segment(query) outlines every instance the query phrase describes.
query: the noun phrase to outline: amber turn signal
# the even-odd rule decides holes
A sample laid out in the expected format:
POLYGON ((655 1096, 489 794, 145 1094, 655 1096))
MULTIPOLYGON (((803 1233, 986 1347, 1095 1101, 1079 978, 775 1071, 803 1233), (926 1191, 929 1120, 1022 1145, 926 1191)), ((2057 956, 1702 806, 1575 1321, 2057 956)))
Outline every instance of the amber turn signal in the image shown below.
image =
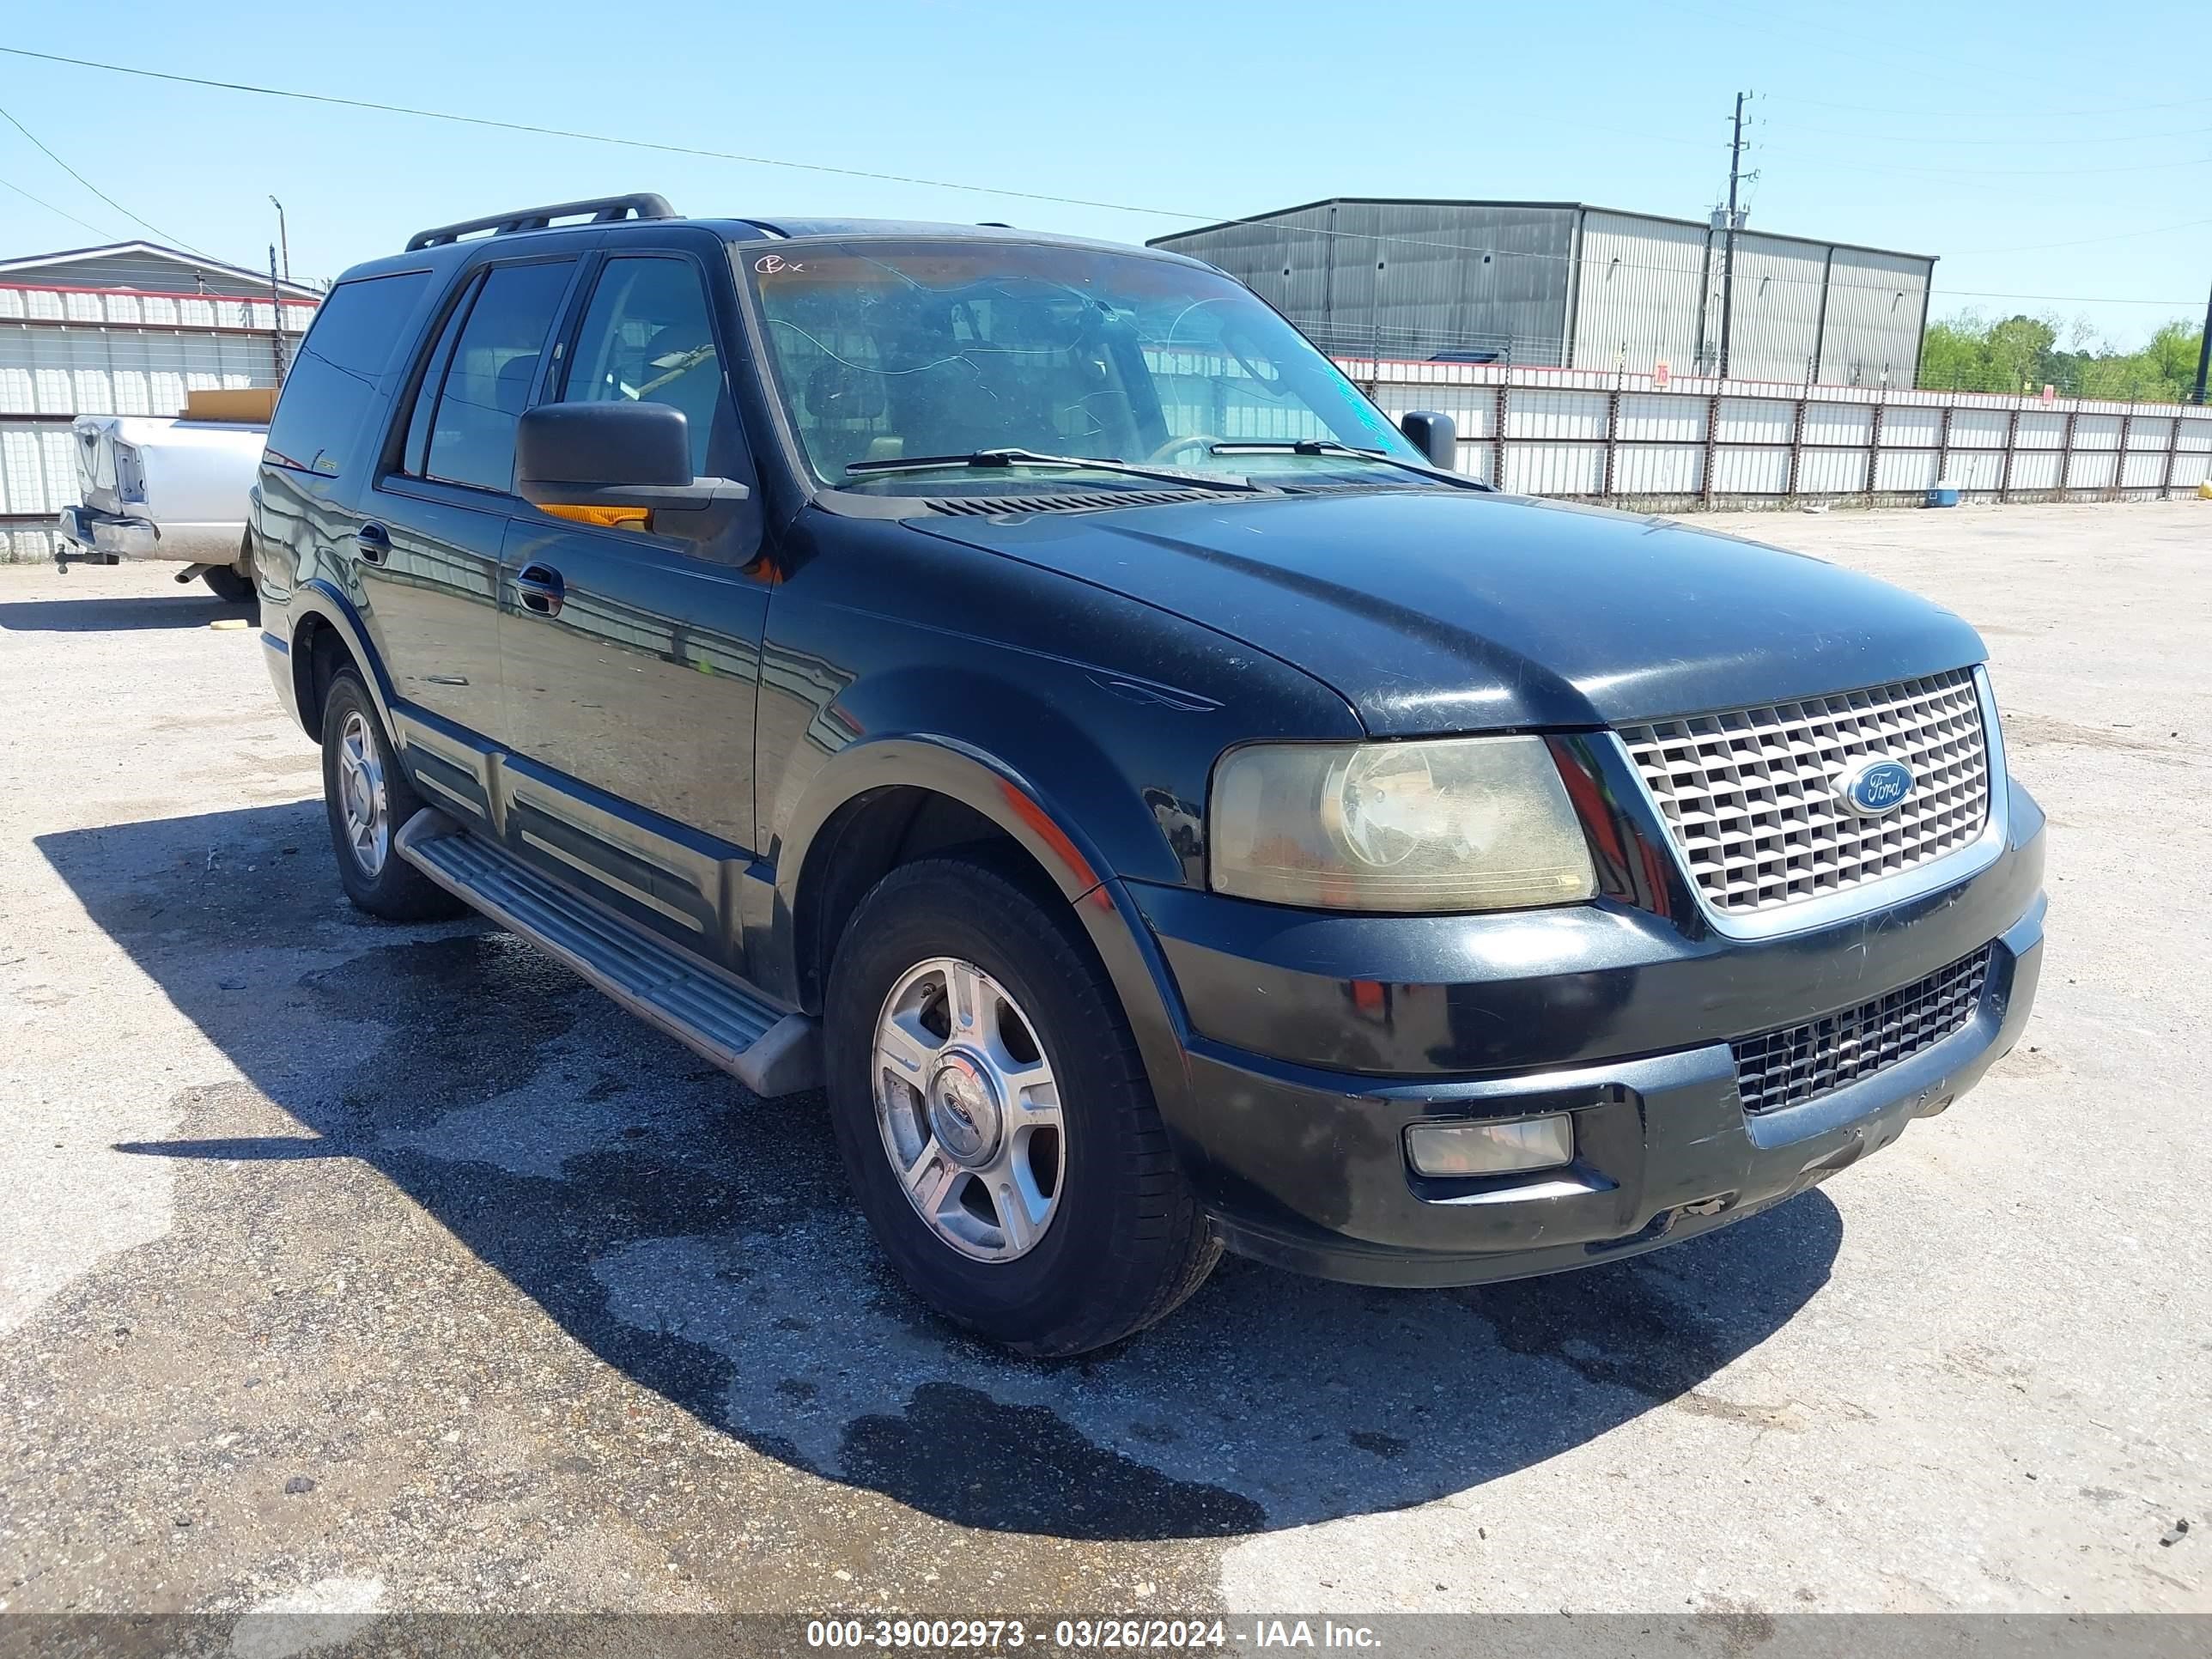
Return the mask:
POLYGON ((604 527, 626 527, 648 531, 651 524, 651 510, 644 507, 543 504, 539 509, 547 514, 578 523, 604 527))

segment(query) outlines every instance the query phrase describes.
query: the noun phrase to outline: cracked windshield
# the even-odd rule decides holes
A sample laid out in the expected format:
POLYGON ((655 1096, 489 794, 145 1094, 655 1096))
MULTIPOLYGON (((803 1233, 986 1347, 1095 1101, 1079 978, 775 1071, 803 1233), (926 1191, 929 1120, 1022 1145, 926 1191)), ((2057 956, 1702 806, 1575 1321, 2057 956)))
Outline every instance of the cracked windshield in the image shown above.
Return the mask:
POLYGON ((974 244, 794 244, 774 253, 739 252, 762 311, 781 396, 813 471, 824 483, 886 494, 1146 487, 1182 482, 1230 487, 1418 483, 1424 459, 1332 363, 1272 310, 1230 278, 1179 261, 1070 247, 980 241, 974 244))

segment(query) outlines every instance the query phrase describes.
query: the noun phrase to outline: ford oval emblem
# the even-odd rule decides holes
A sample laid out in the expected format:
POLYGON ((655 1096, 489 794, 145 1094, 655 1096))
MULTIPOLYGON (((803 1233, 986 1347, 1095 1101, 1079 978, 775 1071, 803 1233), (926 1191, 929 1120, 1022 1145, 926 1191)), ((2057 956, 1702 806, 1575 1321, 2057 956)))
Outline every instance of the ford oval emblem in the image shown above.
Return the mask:
POLYGON ((1904 803, 1917 782, 1914 771, 1899 761, 1878 757, 1866 761, 1845 774, 1838 782, 1838 791, 1851 810, 1863 816, 1873 817, 1886 814, 1904 803))

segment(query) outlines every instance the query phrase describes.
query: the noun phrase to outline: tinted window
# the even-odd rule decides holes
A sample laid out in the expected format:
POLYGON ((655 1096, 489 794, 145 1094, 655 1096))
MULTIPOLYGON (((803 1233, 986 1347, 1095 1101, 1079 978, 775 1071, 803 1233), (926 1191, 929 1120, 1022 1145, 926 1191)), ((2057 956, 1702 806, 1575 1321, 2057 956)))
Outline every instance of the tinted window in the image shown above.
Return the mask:
POLYGON ((598 282, 572 357, 563 401, 641 401, 678 408, 687 418, 693 472, 703 476, 715 423, 726 408, 722 368, 717 354, 707 295, 696 268, 686 260, 625 257, 608 261, 598 282))
POLYGON ((417 383, 400 460, 400 471, 418 477, 423 472, 432 416, 458 336, 467 318, 477 284, 472 283, 453 307, 428 356, 417 383))
POLYGON ((426 471, 430 477, 504 492, 512 488, 516 421, 526 404, 551 325, 573 271, 573 261, 495 267, 488 272, 457 339, 432 421, 426 471))
POLYGON ((340 283, 324 301, 286 376, 267 443, 267 459, 280 465, 335 475, 339 454, 354 434, 368 397, 403 342, 404 330, 429 281, 428 273, 415 272, 340 283))

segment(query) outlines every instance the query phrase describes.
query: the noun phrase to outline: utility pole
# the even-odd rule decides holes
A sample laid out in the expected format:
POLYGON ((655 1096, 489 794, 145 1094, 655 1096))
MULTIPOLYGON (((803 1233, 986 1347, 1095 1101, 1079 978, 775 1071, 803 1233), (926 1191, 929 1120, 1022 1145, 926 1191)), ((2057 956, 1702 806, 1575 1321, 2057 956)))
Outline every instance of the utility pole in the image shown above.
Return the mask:
POLYGON ((278 251, 273 245, 269 250, 269 274, 272 307, 272 324, 271 343, 275 384, 281 387, 289 368, 283 337, 283 296, 278 283, 278 251))
POLYGON ((2212 295, 2209 295, 2204 329, 2201 344, 2194 389, 2194 402, 2202 407, 2207 401, 2208 369, 2212 369, 2212 295))
POLYGON ((1723 311, 1717 369, 1719 377, 1724 380, 1729 374, 1732 317, 1733 270, 1739 219, 1738 198, 1741 173, 1741 163, 1745 146, 1742 135, 1744 106, 1747 94, 1740 92, 1735 96, 1725 227, 1723 286, 1723 311))
POLYGON ((289 254, 289 243, 284 208, 280 200, 270 194, 268 198, 276 209, 279 222, 279 245, 282 251, 282 268, 283 281, 290 282, 289 254))

